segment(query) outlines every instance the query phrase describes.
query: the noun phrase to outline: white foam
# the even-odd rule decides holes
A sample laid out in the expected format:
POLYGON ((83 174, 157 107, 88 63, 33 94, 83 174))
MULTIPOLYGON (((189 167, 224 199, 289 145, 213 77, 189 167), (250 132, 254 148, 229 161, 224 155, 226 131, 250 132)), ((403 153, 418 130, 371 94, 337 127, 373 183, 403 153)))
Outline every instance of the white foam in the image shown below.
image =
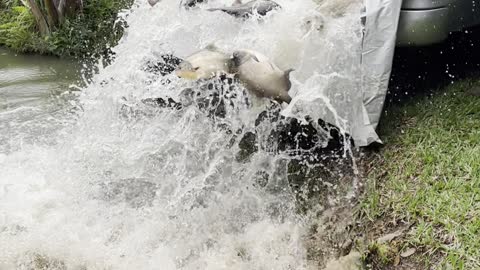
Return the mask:
MULTIPOLYGON (((75 114, 64 108, 48 121, 34 120, 28 123, 37 139, 28 141, 8 140, 2 149, 12 149, 0 155, 0 268, 5 269, 21 264, 36 254, 59 260, 68 266, 92 269, 308 269, 309 263, 302 239, 310 219, 296 214, 295 195, 288 186, 286 157, 259 150, 248 162, 236 162, 239 138, 231 147, 229 141, 235 137, 212 123, 211 119, 192 108, 179 115, 159 108, 146 116, 123 115, 124 105, 151 96, 160 96, 180 90, 184 83, 174 77, 170 86, 147 82, 150 75, 141 69, 146 61, 167 52, 183 57, 213 42, 226 51, 242 48, 258 50, 272 59, 282 68, 295 68, 293 75, 295 100, 284 113, 301 117, 315 112, 294 110, 302 100, 313 101, 317 104, 333 111, 357 96, 343 95, 340 99, 328 94, 332 75, 345 81, 337 91, 356 86, 355 45, 359 42, 357 16, 329 18, 323 32, 302 33, 302 18, 311 15, 316 6, 314 2, 281 0, 282 10, 271 14, 261 21, 253 20, 243 21, 220 12, 210 13, 203 8, 187 11, 179 8, 178 0, 163 0, 152 8, 144 1, 139 0, 128 17, 129 29, 119 45, 113 49, 118 57, 112 65, 102 69, 74 102, 75 114), (121 187, 142 186, 143 181, 153 184, 147 190, 155 189, 154 196, 143 191, 137 194, 123 192, 121 187), (265 187, 259 187, 257 172, 269 173, 270 177, 265 187), (131 195, 140 201, 140 205, 132 206, 131 195), (106 195, 106 190, 113 186, 117 188, 106 195)), ((244 133, 253 127, 257 115, 267 104, 260 100, 256 109, 229 112, 231 117, 223 120, 234 130, 242 129, 244 133)), ((351 109, 344 113, 332 114, 332 120, 347 131, 351 109)), ((206 6, 213 7, 230 1, 212 1, 206 6)))

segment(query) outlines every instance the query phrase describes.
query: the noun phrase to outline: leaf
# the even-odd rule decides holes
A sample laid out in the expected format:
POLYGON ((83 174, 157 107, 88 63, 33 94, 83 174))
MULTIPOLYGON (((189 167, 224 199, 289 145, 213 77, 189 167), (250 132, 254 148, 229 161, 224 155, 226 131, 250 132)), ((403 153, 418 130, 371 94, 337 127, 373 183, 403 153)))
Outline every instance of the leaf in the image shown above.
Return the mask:
POLYGON ((394 261, 393 265, 396 266, 398 266, 400 263, 400 256, 398 255, 396 255, 394 261))
POLYGON ((12 7, 12 10, 17 13, 20 14, 27 12, 28 12, 28 8, 23 6, 14 6, 16 7, 12 7))
POLYGON ((399 231, 394 232, 383 236, 377 239, 377 242, 380 243, 385 243, 389 242, 398 237, 402 235, 403 234, 403 230, 399 230, 399 231))
POLYGON ((414 248, 410 248, 400 254, 400 256, 404 258, 408 257, 412 255, 416 252, 416 249, 414 248))

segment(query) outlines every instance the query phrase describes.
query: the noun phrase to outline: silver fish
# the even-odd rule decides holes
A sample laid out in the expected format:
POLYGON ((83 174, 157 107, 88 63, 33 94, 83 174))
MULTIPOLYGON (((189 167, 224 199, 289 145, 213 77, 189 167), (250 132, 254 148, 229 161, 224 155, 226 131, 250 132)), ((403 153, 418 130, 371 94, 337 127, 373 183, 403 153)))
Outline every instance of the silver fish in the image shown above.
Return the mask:
POLYGON ((210 45, 205 48, 189 56, 181 63, 176 71, 177 76, 181 77, 181 78, 194 80, 211 78, 220 73, 224 73, 226 74, 230 72, 231 62, 231 57, 221 51, 213 45, 210 45))
POLYGON ((156 5, 160 0, 147 0, 150 5, 151 7, 152 5, 152 7, 156 5))
POLYGON ((268 12, 281 8, 281 6, 275 2, 271 0, 254 0, 243 4, 238 0, 230 7, 226 7, 214 8, 208 9, 208 11, 222 11, 231 15, 237 17, 247 18, 255 14, 257 14, 261 16, 265 16, 268 12))
POLYGON ((193 8, 197 6, 197 4, 204 3, 205 3, 209 0, 183 0, 180 2, 180 6, 182 6, 186 8, 186 9, 193 8))
POLYGON ((282 102, 290 103, 292 99, 288 93, 291 87, 290 74, 294 69, 283 71, 274 64, 265 56, 257 52, 249 50, 240 50, 233 53, 232 64, 232 70, 247 89, 257 96, 269 98, 273 99, 281 103, 282 102))

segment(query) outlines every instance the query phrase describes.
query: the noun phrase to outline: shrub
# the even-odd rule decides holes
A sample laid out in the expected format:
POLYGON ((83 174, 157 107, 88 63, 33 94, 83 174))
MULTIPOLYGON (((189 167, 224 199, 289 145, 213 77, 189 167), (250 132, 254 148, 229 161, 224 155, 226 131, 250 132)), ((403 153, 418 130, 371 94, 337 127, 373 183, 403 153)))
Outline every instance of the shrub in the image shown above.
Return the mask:
POLYGON ((28 8, 21 6, 14 6, 12 7, 8 7, 8 11, 0 13, 0 44, 10 47, 17 51, 25 52, 34 50, 33 46, 36 42, 33 40, 40 38, 35 33, 35 22, 28 8))
POLYGON ((0 45, 4 45, 20 52, 36 52, 44 54, 50 54, 63 57, 94 58, 110 55, 110 47, 115 46, 123 34, 126 25, 125 21, 117 20, 118 12, 130 6, 134 0, 88 0, 84 1, 84 9, 75 16, 67 18, 47 36, 41 37, 36 26, 35 20, 28 8, 24 6, 16 0, 9 0, 0 5, 0 45))

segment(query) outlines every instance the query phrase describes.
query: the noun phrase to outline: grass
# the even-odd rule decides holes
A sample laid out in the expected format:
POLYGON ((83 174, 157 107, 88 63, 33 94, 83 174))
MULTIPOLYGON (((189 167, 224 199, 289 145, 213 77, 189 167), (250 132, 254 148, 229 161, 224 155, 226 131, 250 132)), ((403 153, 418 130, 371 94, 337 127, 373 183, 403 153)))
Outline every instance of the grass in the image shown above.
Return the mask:
POLYGON ((471 88, 480 85, 480 80, 465 80, 453 84, 433 96, 418 98, 413 102, 388 109, 379 130, 385 142, 385 147, 370 157, 366 175, 367 181, 365 196, 360 206, 360 218, 366 222, 365 231, 370 244, 367 253, 374 254, 379 253, 375 239, 402 226, 407 228, 401 237, 388 243, 389 247, 382 247, 381 257, 369 262, 382 262, 374 268, 381 269, 400 263, 398 254, 409 248, 416 248, 416 253, 403 261, 413 263, 421 268, 480 269, 480 98, 468 93, 471 88), (391 254, 385 254, 388 249, 391 254))

